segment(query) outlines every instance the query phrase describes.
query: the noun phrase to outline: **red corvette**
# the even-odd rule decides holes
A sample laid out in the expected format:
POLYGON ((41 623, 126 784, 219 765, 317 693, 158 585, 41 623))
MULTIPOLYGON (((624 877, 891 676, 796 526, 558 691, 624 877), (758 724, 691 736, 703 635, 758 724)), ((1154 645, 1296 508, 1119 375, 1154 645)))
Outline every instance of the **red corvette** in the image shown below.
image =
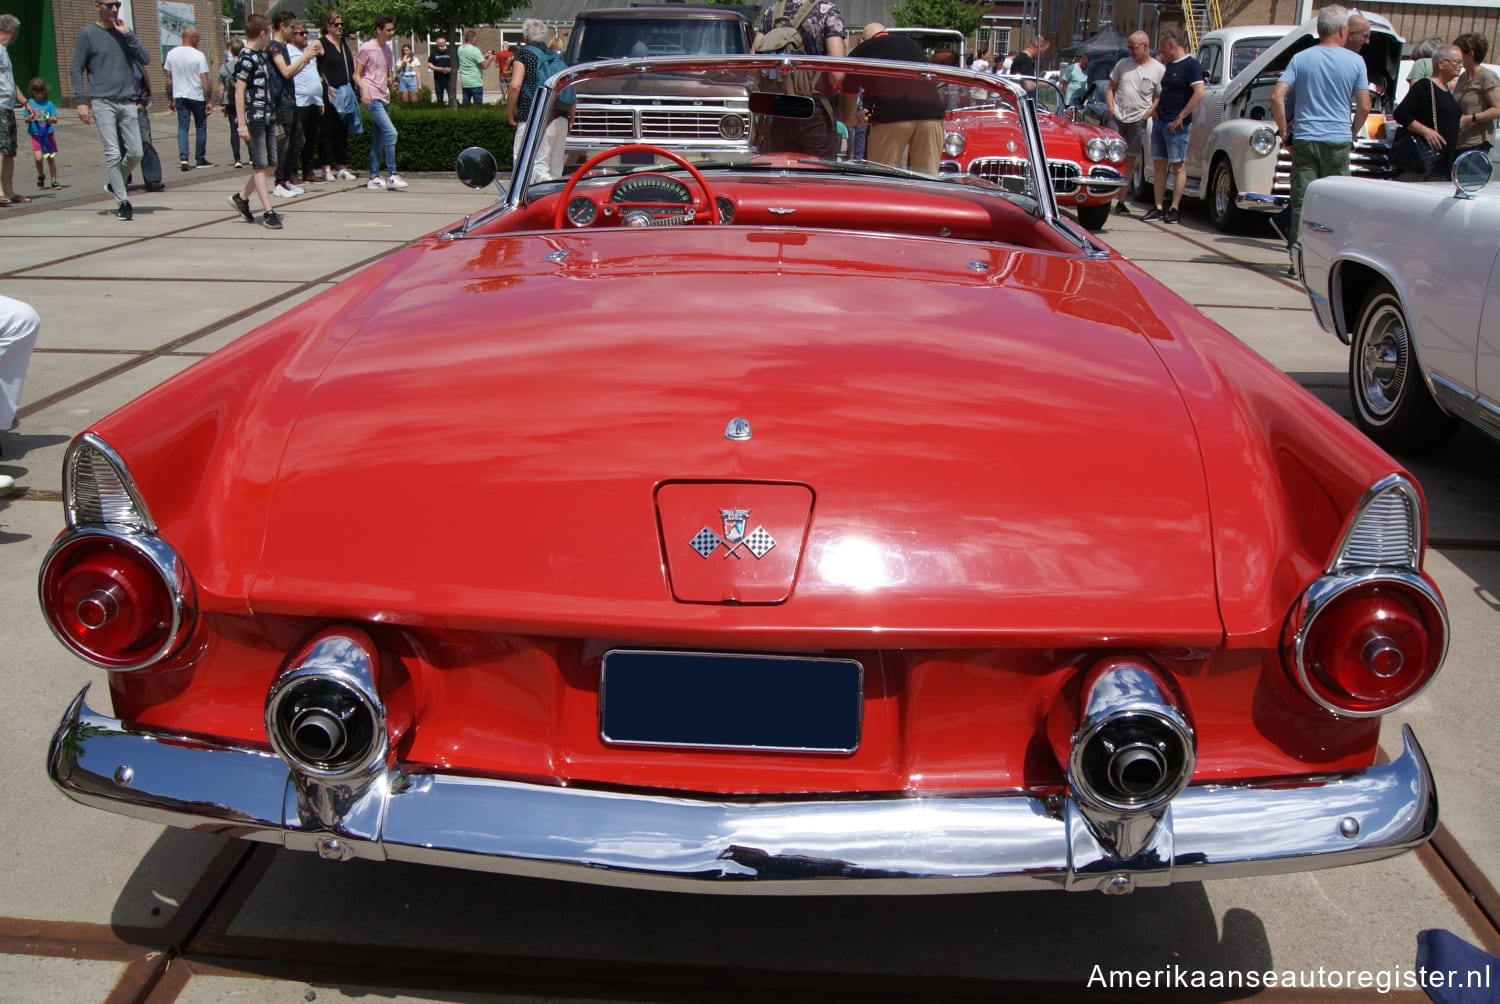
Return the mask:
MULTIPOLYGON (((66 526, 43 563, 40 600, 61 643, 109 672, 111 715, 80 692, 50 747, 50 775, 71 798, 103 809, 345 858, 399 859, 590 882, 733 892, 945 892, 1040 887, 1104 890, 1370 861, 1421 844, 1436 826, 1436 790, 1411 733, 1393 762, 1375 763, 1380 722, 1430 682, 1447 648, 1444 603, 1423 568, 1424 502, 1418 487, 1385 453, 1243 345, 1058 213, 1020 88, 930 66, 718 56, 588 64, 556 79, 626 87, 647 73, 678 87, 740 73, 758 148, 695 162, 642 145, 601 152, 567 177, 549 178, 540 126, 499 202, 344 281, 298 314, 266 325, 101 421, 72 443, 64 470, 66 526), (850 71, 981 88, 996 120, 1012 122, 1030 185, 910 172, 828 156, 828 102, 787 86, 850 71)), ((494 180, 494 159, 466 150, 459 174, 477 186, 494 180)), ((546 89, 532 125, 550 121, 546 89)))
MULTIPOLYGON (((1128 183, 1119 167, 1128 149, 1121 135, 1105 127, 1076 121, 1064 113, 1061 96, 1056 86, 1047 80, 1024 80, 1035 91, 1038 126, 1053 190, 1059 205, 1073 207, 1080 223, 1092 231, 1102 229, 1108 218, 1112 201, 1128 183)), ((947 118, 943 170, 970 174, 1003 183, 1024 180, 1029 165, 1019 116, 996 114, 996 109, 971 94, 951 102, 947 118)))

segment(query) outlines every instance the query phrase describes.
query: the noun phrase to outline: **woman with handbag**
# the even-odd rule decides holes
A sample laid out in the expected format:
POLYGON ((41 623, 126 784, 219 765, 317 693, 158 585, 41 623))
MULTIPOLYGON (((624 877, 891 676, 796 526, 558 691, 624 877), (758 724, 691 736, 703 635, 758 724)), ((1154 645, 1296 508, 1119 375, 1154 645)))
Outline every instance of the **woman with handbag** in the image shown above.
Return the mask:
POLYGON ((331 9, 325 13, 322 24, 322 52, 317 58, 317 68, 324 81, 325 116, 319 127, 319 140, 322 154, 324 181, 354 180, 355 175, 347 169, 348 133, 362 130, 349 128, 349 122, 344 116, 347 110, 352 110, 355 124, 359 123, 357 98, 353 92, 354 53, 343 31, 343 16, 331 9))
POLYGON ((1391 146, 1391 162, 1402 170, 1398 181, 1419 181, 1447 178, 1455 155, 1460 113, 1458 104, 1449 91, 1452 81, 1457 79, 1463 67, 1463 60, 1457 45, 1443 45, 1433 55, 1433 75, 1412 85, 1395 111, 1395 117, 1402 129, 1391 146))
POLYGON ((1482 65, 1488 53, 1488 42, 1484 37, 1473 33, 1465 33, 1453 41, 1463 57, 1463 72, 1454 88, 1454 96, 1459 105, 1461 117, 1457 147, 1459 152, 1476 148, 1488 154, 1493 146, 1496 120, 1500 118, 1500 77, 1482 65))

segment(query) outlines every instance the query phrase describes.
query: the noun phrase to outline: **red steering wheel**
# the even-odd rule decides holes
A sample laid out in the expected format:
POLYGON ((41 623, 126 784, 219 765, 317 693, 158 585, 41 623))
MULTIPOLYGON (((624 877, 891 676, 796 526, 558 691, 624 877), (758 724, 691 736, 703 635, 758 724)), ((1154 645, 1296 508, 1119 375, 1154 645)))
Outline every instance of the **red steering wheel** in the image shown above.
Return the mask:
POLYGON ((625 144, 602 151, 589 159, 574 171, 560 194, 554 216, 554 229, 563 229, 568 203, 577 184, 592 168, 609 159, 625 153, 645 152, 661 156, 685 169, 701 189, 706 203, 706 208, 700 209, 695 201, 692 205, 694 211, 693 222, 714 225, 719 223, 715 197, 706 179, 692 164, 674 152, 647 144, 625 144))

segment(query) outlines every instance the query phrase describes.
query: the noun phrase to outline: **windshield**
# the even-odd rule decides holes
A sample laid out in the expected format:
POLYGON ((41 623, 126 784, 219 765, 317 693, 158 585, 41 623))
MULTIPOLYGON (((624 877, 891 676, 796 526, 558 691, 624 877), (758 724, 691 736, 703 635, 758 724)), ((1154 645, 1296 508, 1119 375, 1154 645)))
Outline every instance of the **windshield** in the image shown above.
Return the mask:
POLYGON ((536 94, 539 108, 529 108, 525 93, 517 115, 529 115, 516 166, 530 165, 513 184, 512 199, 523 202, 553 191, 582 168, 592 175, 619 175, 648 170, 685 171, 684 162, 706 172, 728 170, 912 179, 923 183, 980 186, 1039 215, 1050 202, 1045 180, 1039 188, 1031 156, 1036 128, 1024 90, 999 78, 922 63, 745 56, 710 60, 679 59, 583 64, 572 68, 536 94), (968 161, 987 152, 1013 165, 997 180, 993 171, 969 173, 968 161))
POLYGON ((741 54, 747 52, 747 37, 743 20, 739 18, 696 19, 692 18, 586 18, 580 20, 570 41, 570 61, 577 62, 613 59, 704 54, 741 54))

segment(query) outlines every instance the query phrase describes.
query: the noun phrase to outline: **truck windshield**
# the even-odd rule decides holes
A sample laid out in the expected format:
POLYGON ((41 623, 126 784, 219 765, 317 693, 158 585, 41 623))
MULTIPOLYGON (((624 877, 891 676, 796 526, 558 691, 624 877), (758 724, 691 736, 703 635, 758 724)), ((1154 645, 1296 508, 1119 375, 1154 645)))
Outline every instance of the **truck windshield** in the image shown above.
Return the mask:
POLYGON ((651 57, 696 54, 744 54, 747 50, 744 30, 739 19, 628 18, 616 20, 584 19, 575 27, 572 57, 573 63, 605 59, 651 57))

